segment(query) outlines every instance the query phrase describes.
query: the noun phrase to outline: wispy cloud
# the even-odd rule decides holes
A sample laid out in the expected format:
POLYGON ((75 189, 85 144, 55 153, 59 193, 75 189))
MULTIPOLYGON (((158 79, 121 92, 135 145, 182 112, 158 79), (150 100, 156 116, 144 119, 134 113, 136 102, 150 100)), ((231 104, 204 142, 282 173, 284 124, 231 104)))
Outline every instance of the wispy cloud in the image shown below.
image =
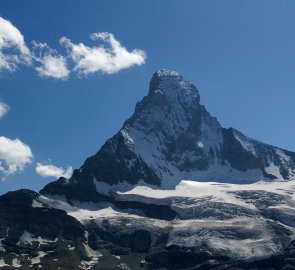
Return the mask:
POLYGON ((72 174, 73 170, 74 169, 70 166, 67 167, 67 169, 63 169, 62 167, 58 167, 51 164, 47 164, 37 163, 35 170, 36 170, 37 174, 38 174, 43 177, 53 177, 57 178, 61 177, 70 178, 72 174))
POLYGON ((8 112, 9 108, 9 106, 3 102, 0 101, 0 119, 8 112))
POLYGON ((68 50, 69 55, 75 64, 74 69, 76 71, 81 75, 86 75, 97 72, 112 74, 124 69, 128 68, 134 65, 141 65, 145 63, 146 55, 144 51, 137 49, 130 52, 124 47, 120 43, 111 33, 103 32, 95 33, 90 35, 91 39, 95 41, 99 40, 104 43, 99 46, 88 47, 82 43, 75 44, 69 39, 65 37, 61 38, 60 43, 65 46, 68 50))
POLYGON ((60 45, 64 46, 67 50, 67 55, 62 55, 55 50, 50 48, 47 43, 41 43, 33 40, 31 51, 27 46, 22 34, 11 22, 0 17, 0 71, 4 70, 12 72, 16 71, 20 64, 32 65, 37 72, 39 76, 64 80, 68 78, 71 72, 70 65, 79 77, 85 77, 96 72, 100 72, 106 74, 112 74, 131 67, 135 65, 141 65, 145 63, 146 56, 146 52, 140 49, 136 49, 129 51, 115 38, 113 34, 106 32, 91 33, 90 38, 94 41, 100 42, 97 46, 88 46, 83 43, 74 44, 69 38, 63 37, 60 40, 60 45))
POLYGON ((58 79, 67 79, 70 73, 70 70, 69 70, 67 65, 66 58, 58 53, 56 50, 52 49, 45 43, 41 43, 34 41, 32 42, 33 46, 33 53, 35 61, 40 64, 35 69, 41 77, 50 77, 58 79))
POLYGON ((32 161, 33 155, 31 150, 30 147, 18 139, 12 140, 3 136, 0 136, 0 172, 5 174, 6 175, 10 175, 15 173, 18 171, 22 171, 26 165, 30 164, 32 161))
POLYGON ((0 70, 6 70, 12 72, 17 69, 18 64, 24 64, 28 65, 31 64, 32 60, 30 51, 26 45, 23 36, 19 30, 10 22, 0 17, 0 70))

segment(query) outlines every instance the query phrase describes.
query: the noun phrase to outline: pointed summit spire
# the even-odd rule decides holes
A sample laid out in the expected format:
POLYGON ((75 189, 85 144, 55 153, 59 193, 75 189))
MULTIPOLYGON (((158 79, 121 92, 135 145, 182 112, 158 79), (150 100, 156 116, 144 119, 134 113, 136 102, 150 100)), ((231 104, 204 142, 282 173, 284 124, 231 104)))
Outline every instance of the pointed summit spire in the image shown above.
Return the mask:
POLYGON ((171 77, 180 78, 182 79, 182 76, 177 72, 173 70, 165 69, 160 69, 156 71, 153 76, 156 76, 160 78, 168 77, 171 78, 171 77))
POLYGON ((200 100, 200 96, 198 91, 195 85, 188 81, 183 78, 178 72, 170 70, 164 69, 160 69, 162 70, 158 70, 154 73, 150 82, 149 96, 156 95, 160 98, 161 96, 165 96, 167 100, 170 104, 174 103, 174 105, 178 103, 185 107, 198 104, 200 100))

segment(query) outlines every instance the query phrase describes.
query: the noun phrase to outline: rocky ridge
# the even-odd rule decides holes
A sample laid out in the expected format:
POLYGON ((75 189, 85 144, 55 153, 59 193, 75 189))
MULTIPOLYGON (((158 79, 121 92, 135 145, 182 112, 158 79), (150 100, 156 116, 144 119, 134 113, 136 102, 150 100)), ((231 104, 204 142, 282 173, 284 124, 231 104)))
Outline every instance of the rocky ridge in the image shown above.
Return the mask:
POLYGON ((105 184, 112 186, 121 186, 125 184, 135 185, 139 183, 143 183, 161 188, 174 188, 181 180, 186 179, 198 181, 211 181, 231 183, 252 183, 262 180, 270 181, 275 179, 289 180, 295 177, 295 153, 262 143, 247 137, 240 132, 232 128, 222 128, 216 118, 211 116, 200 102, 200 96, 196 87, 174 71, 164 70, 159 70, 151 77, 149 94, 136 104, 135 112, 123 125, 119 132, 105 143, 95 155, 87 159, 79 170, 75 170, 73 175, 68 181, 62 178, 44 187, 41 193, 46 194, 59 194, 84 201, 91 200, 101 200, 101 196, 106 192, 95 189, 105 184))
POLYGON ((295 180, 295 153, 251 139, 234 129, 224 129, 200 102, 200 96, 196 87, 174 71, 159 70, 151 78, 149 93, 136 106, 135 112, 123 125, 117 134, 106 142, 95 155, 87 159, 80 169, 74 171, 70 179, 61 178, 47 185, 38 193, 26 189, 0 195, 0 269, 196 269, 295 269, 295 180))

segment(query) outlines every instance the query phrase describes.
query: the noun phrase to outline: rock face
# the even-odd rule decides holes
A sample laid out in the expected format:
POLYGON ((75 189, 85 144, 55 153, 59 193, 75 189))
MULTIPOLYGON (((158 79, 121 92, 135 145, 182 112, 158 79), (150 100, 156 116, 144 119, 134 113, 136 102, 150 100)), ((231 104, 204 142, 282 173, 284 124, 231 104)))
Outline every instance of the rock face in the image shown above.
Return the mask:
POLYGON ((165 188, 174 188, 183 178, 198 181, 209 181, 237 183, 252 183, 262 179, 269 180, 277 179, 288 180, 295 177, 295 153, 262 143, 247 137, 236 130, 222 128, 216 118, 211 116, 204 106, 200 104, 200 96, 196 87, 174 71, 164 70, 159 70, 151 77, 149 93, 136 106, 134 114, 126 121, 118 133, 106 142, 96 154, 86 160, 84 164, 79 170, 75 170, 73 176, 68 180, 61 179, 48 185, 41 192, 45 194, 61 194, 84 201, 90 200, 95 201, 103 199, 96 192, 103 194, 99 183, 105 183, 111 186, 121 185, 127 183, 134 185, 141 182, 165 188))
POLYGON ((276 182, 272 183, 267 182, 247 185, 182 181, 175 190, 159 190, 140 185, 131 190, 110 195, 114 202, 84 203, 76 201, 69 202, 65 197, 49 197, 25 189, 0 196, 0 269, 61 269, 65 270, 100 269, 139 269, 143 270, 154 269, 216 269, 234 269, 238 270, 249 269, 281 270, 294 269, 295 261, 295 224, 294 220, 295 210, 295 181, 276 182), (169 210, 175 214, 168 216, 169 210))
POLYGON ((70 216, 63 210, 42 207, 42 203, 38 200, 39 194, 29 190, 21 190, 14 192, 10 192, 0 197, 0 269, 16 269, 21 267, 21 269, 37 269, 42 259, 44 269, 56 269, 65 265, 71 267, 79 264, 82 259, 81 253, 86 252, 79 247, 86 241, 84 233, 84 227, 74 218, 70 216), (51 260, 58 257, 59 262, 51 260), (76 245, 77 249, 73 250, 76 245), (42 258, 47 255, 46 259, 42 258))
POLYGON ((200 103, 200 96, 197 88, 174 71, 160 70, 153 75, 148 95, 136 105, 135 112, 123 125, 119 132, 105 143, 95 155, 87 159, 81 168, 75 171, 70 179, 61 178, 47 185, 38 193, 27 190, 20 190, 0 196, 0 269, 7 269, 131 269, 238 269, 294 269, 295 261, 295 179, 295 153, 262 143, 245 136, 237 130, 222 128, 216 118, 212 117, 200 103))

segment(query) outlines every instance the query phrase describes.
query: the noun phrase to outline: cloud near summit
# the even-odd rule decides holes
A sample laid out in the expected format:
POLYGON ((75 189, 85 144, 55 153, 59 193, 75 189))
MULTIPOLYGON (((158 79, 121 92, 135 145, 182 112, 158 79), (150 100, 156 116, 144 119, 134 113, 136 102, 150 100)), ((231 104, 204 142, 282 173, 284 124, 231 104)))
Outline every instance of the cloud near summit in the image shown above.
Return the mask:
POLYGON ((70 166, 67 167, 67 169, 64 169, 60 167, 55 166, 51 164, 47 164, 37 163, 36 168, 35 166, 36 173, 42 177, 53 177, 57 178, 61 177, 70 178, 73 172, 73 168, 70 166))
POLYGON ((130 52, 124 47, 121 44, 118 40, 116 40, 113 34, 106 32, 98 32, 90 35, 90 38, 95 41, 100 41, 104 42, 107 46, 106 47, 102 44, 99 46, 88 47, 82 43, 76 44, 72 43, 71 40, 65 37, 61 38, 60 44, 65 46, 67 48, 69 56, 73 61, 75 65, 73 70, 76 71, 80 74, 86 75, 97 72, 101 72, 109 74, 112 74, 124 69, 128 68, 134 65, 141 65, 145 63, 146 55, 144 51, 137 49, 130 52))
POLYGON ((67 79, 70 73, 67 62, 65 57, 61 55, 55 50, 50 48, 47 44, 48 43, 42 43, 34 41, 32 43, 33 47, 33 51, 34 59, 37 63, 36 70, 40 77, 52 77, 58 79, 67 79))
POLYGON ((113 74, 136 65, 141 65, 145 63, 146 56, 146 52, 140 49, 136 49, 129 51, 115 38, 113 34, 106 32, 100 32, 91 34, 89 38, 100 43, 95 46, 88 46, 81 42, 77 44, 73 42, 67 37, 60 38, 60 45, 66 48, 66 54, 64 55, 49 47, 47 43, 32 41, 31 49, 27 46, 23 35, 11 22, 0 17, 0 72, 3 71, 15 72, 21 64, 33 67, 39 76, 48 78, 48 77, 65 80, 70 76, 70 73, 76 74, 80 77, 85 77, 88 75, 98 72, 105 74, 113 74))

